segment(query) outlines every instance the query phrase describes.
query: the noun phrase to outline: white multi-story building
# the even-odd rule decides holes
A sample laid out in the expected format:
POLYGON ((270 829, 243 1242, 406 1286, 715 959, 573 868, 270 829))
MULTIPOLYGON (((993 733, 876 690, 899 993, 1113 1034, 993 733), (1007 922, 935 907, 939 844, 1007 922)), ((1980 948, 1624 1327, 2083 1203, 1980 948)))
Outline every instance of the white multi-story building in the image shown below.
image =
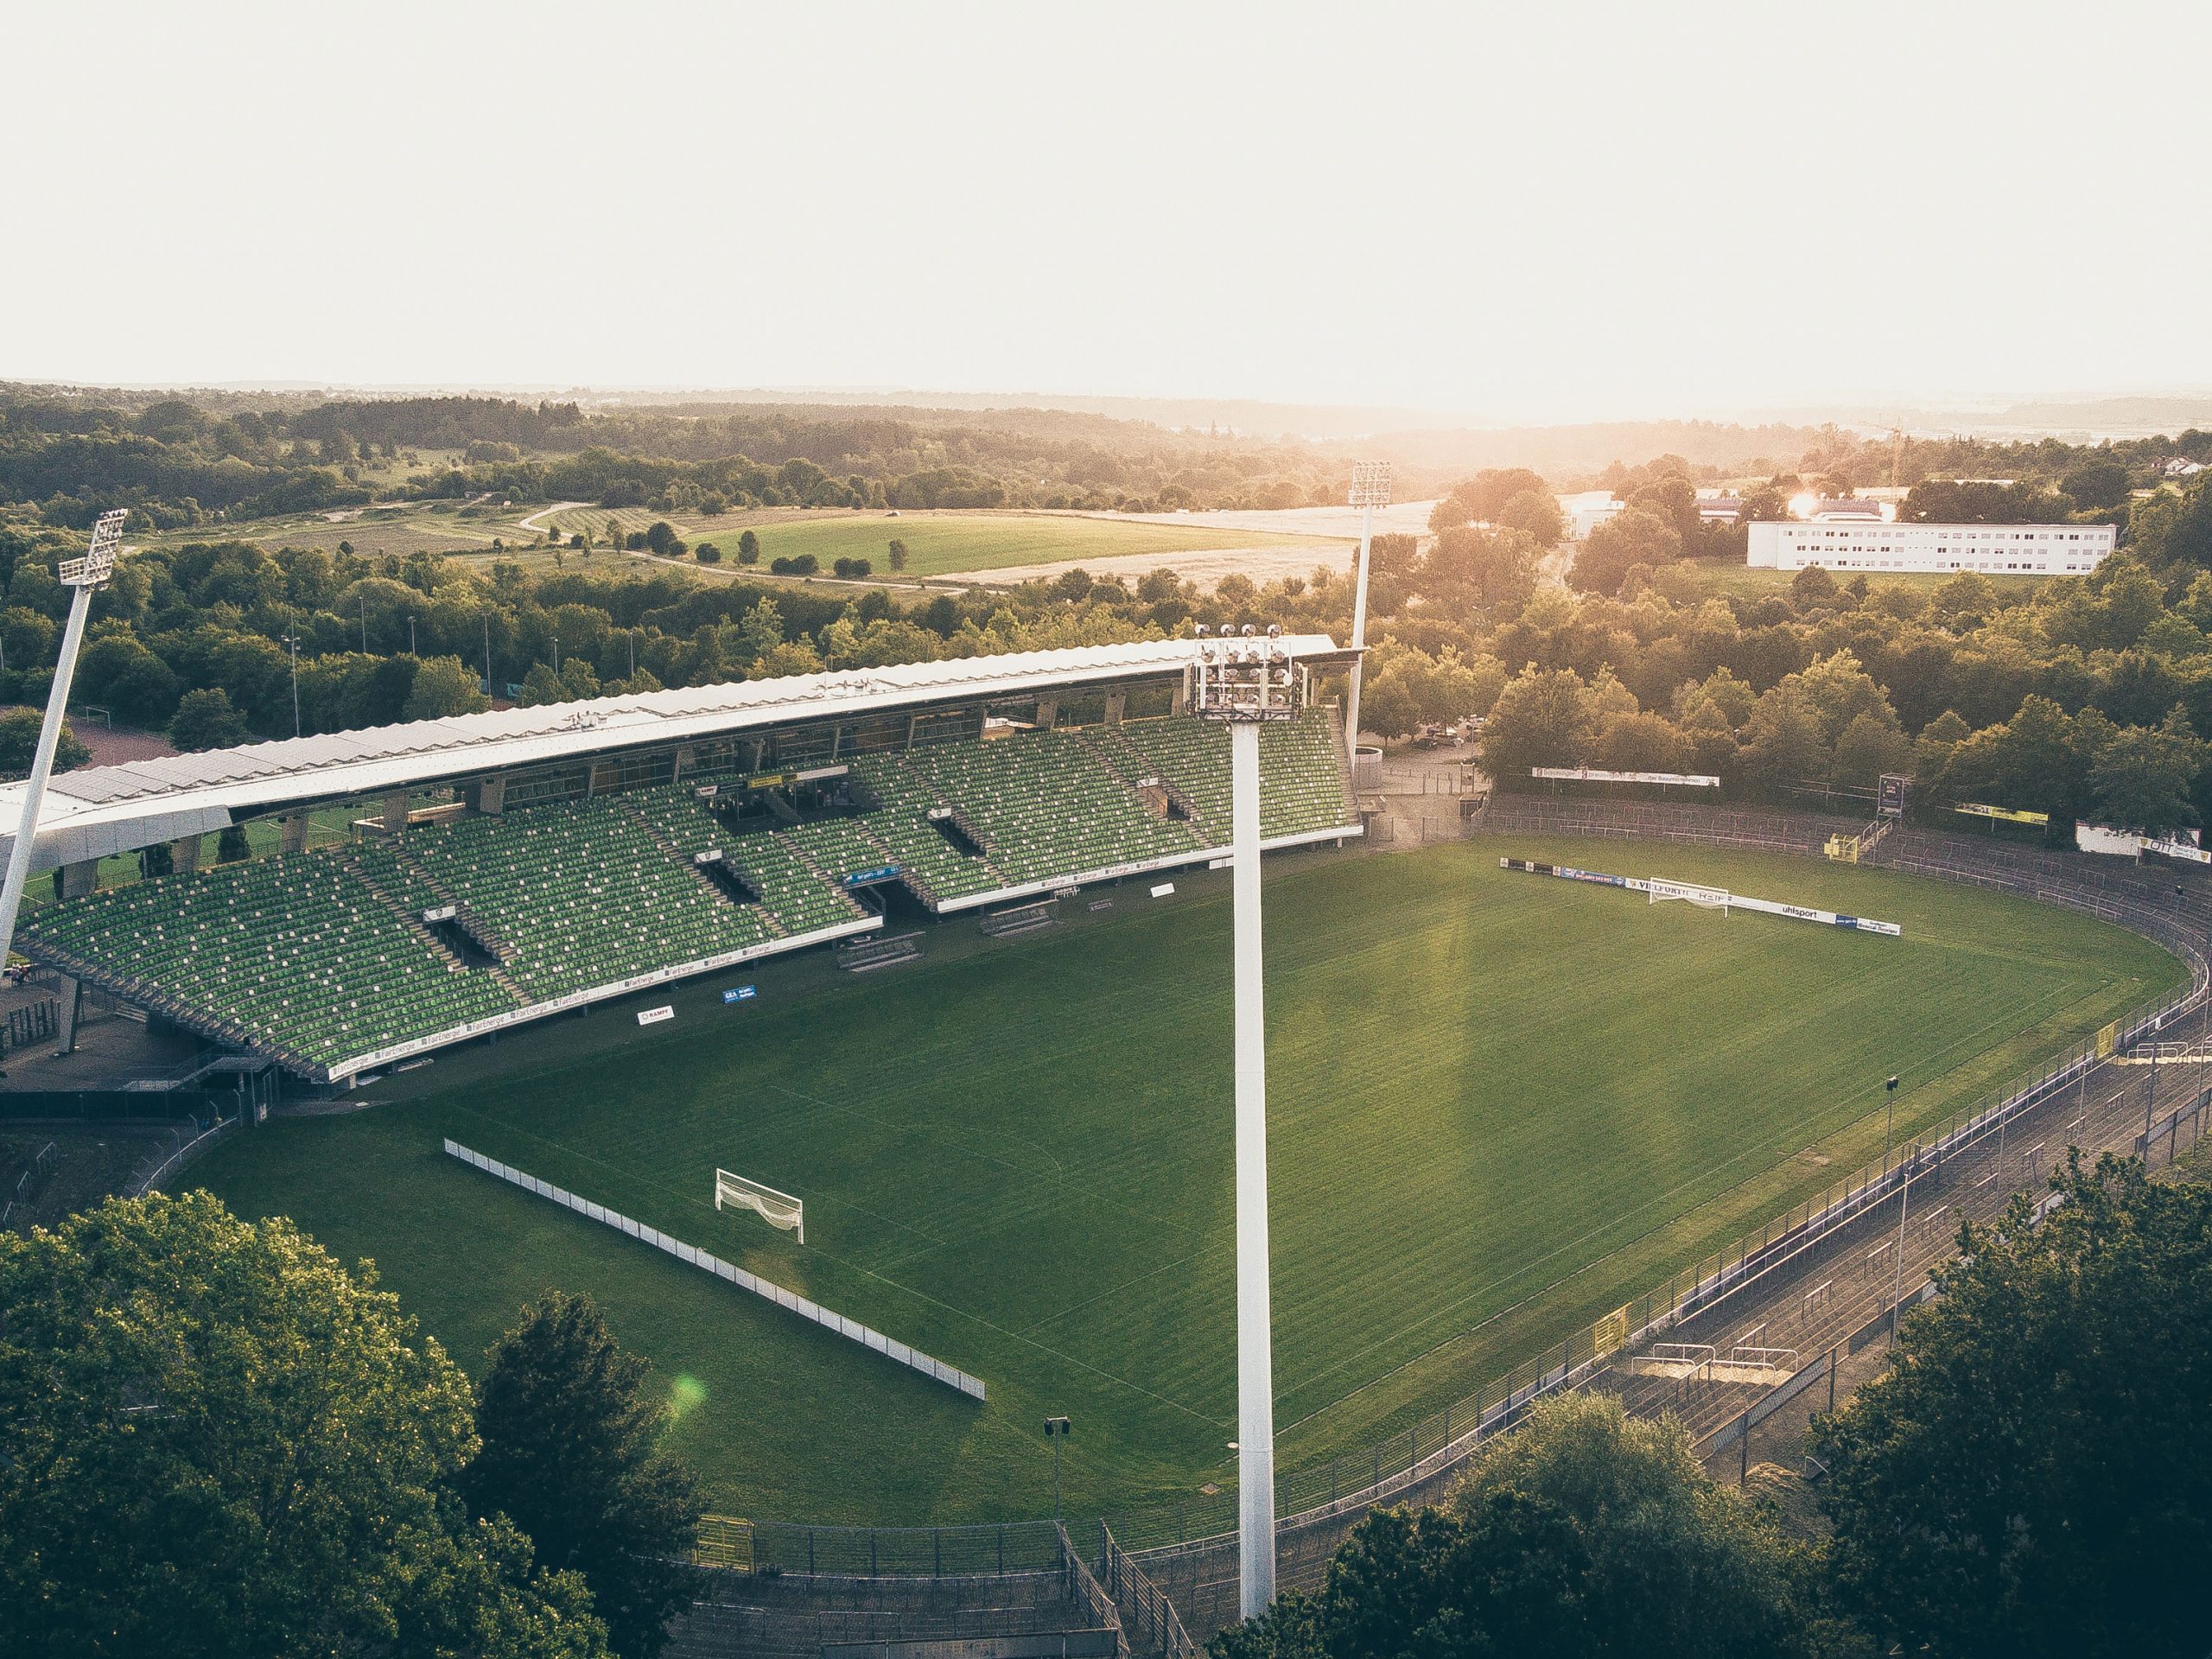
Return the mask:
POLYGON ((2115 548, 2117 530, 2110 524, 1954 524, 1916 523, 1766 521, 1749 525, 1747 565, 1791 571, 1810 566, 1851 572, 1947 573, 1968 569, 1989 574, 2083 575, 2094 570, 2115 548))

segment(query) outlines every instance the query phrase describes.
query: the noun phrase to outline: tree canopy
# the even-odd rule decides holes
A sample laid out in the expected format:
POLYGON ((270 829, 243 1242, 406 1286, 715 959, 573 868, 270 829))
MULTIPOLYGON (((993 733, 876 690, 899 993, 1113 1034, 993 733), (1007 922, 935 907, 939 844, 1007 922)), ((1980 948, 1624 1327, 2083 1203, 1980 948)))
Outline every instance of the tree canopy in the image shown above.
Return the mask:
POLYGON ((469 1382, 365 1269, 353 1275, 283 1219, 246 1223, 207 1194, 115 1201, 27 1237, 0 1232, 0 1619, 12 1654, 84 1659, 102 1656, 479 1655, 590 1659, 608 1650, 582 1578, 535 1564, 528 1541, 505 1521, 472 1522, 452 1488, 476 1447, 469 1382))
POLYGON ((652 1659, 664 1643, 669 1618, 691 1598, 695 1577, 686 1567, 702 1506, 694 1477, 658 1446, 669 1418, 665 1397, 652 1391, 650 1365, 620 1349, 590 1300, 556 1292, 530 1307, 488 1352, 477 1415, 481 1448, 462 1473, 462 1487, 477 1515, 508 1517, 529 1534, 543 1564, 581 1574, 619 1652, 629 1659, 652 1659))
POLYGON ((1803 1560, 1750 1503, 1707 1478, 1681 1425, 1630 1419, 1607 1397, 1570 1395, 1535 1406, 1525 1426, 1479 1448, 1467 1474, 1441 1507, 1376 1510, 1358 1523, 1332 1559, 1318 1592, 1285 1594, 1265 1618, 1226 1630, 1211 1644, 1215 1659, 1383 1659, 1398 1656, 1513 1655, 1516 1659, 1757 1656, 1770 1659, 1818 1650, 1803 1560))
POLYGON ((2059 1204, 2039 1225, 2025 1197, 1993 1224, 1963 1230, 1961 1257, 1937 1273, 1942 1296, 1905 1318, 1890 1371, 1814 1426, 1814 1450, 1828 1468, 1821 1499, 1834 1524, 1833 1571, 1870 1625, 1915 1651, 2028 1659, 2193 1652, 2204 1643, 2199 1564, 2212 1559, 2212 1454, 2198 1423, 2212 1381, 2212 1186, 2149 1182, 2139 1162, 2107 1157, 2092 1171, 2074 1164, 2052 1182, 2059 1204))

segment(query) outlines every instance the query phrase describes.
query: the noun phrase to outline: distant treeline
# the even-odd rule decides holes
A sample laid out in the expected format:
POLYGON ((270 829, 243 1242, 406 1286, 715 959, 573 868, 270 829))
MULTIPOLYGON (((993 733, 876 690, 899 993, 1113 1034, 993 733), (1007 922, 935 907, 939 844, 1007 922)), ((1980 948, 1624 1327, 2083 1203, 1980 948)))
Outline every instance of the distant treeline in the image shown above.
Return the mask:
POLYGON ((235 397, 161 397, 0 390, 0 512, 79 529, 111 507, 131 508, 137 529, 181 527, 360 505, 376 499, 462 498, 489 493, 524 502, 569 499, 687 512, 767 506, 1131 509, 1287 506, 1340 499, 1349 464, 1310 446, 1219 439, 1065 411, 1018 410, 933 421, 866 411, 779 405, 708 405, 590 415, 574 404, 466 397, 352 399, 242 408, 235 397))

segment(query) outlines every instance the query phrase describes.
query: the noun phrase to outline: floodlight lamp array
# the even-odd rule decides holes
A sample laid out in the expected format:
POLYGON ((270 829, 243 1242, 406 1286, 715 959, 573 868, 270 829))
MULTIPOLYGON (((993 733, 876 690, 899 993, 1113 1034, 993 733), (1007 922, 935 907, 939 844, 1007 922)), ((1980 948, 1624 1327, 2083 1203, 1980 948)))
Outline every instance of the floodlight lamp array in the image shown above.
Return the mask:
POLYGON ((1390 504, 1393 477, 1392 464, 1386 461, 1354 462, 1347 503, 1353 507, 1382 507, 1390 504))
POLYGON ((1200 647, 1188 673, 1189 708, 1201 717, 1229 723, 1287 720, 1296 713, 1296 687, 1293 657, 1282 641, 1281 626, 1270 625, 1262 634, 1249 623, 1238 630, 1224 625, 1217 634, 1203 623, 1195 631, 1200 647))
POLYGON ((95 523, 88 549, 83 556, 62 560, 59 568, 60 578, 64 585, 80 588, 97 588, 105 583, 111 575, 119 546, 127 510, 117 509, 101 514, 95 523))

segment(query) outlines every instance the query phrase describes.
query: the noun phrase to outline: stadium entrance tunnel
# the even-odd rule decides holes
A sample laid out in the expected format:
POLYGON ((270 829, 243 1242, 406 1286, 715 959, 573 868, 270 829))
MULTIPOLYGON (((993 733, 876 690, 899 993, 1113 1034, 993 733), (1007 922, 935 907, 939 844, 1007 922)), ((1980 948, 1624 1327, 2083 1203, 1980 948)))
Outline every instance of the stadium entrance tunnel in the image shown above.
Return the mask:
POLYGON ((763 894, 754 881, 722 859, 715 859, 696 866, 709 883, 733 903, 741 906, 754 906, 762 902, 763 894))
POLYGON ((499 966, 501 959, 457 918, 448 916, 442 918, 424 921, 425 928, 439 944, 470 969, 483 969, 499 966))
POLYGON ((933 813, 928 818, 929 826, 961 856, 971 859, 981 859, 985 855, 983 848, 948 813, 933 813))

